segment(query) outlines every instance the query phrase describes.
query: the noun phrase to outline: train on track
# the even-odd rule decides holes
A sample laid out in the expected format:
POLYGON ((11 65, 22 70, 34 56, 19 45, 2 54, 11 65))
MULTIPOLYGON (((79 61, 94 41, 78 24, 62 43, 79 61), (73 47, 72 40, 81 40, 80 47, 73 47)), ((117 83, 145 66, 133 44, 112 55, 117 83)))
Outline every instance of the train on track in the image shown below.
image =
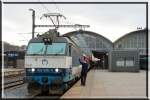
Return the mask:
POLYGON ((53 29, 49 30, 49 31, 42 35, 38 35, 37 37, 30 40, 28 44, 25 56, 25 62, 26 76, 26 80, 28 84, 27 88, 29 93, 35 90, 40 90, 43 92, 47 92, 49 93, 55 91, 54 93, 57 93, 64 92, 75 80, 79 79, 81 71, 81 64, 79 63, 79 59, 83 54, 84 52, 80 50, 80 49, 71 39, 67 37, 59 36, 59 34, 55 29, 51 30, 53 29))

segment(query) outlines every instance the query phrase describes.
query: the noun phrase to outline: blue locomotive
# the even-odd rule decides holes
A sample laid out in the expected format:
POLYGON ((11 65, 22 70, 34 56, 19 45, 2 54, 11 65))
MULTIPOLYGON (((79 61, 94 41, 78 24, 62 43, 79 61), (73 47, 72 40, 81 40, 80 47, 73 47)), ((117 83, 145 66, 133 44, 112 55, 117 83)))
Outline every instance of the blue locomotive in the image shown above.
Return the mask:
POLYGON ((48 32, 42 35, 38 35, 37 37, 30 40, 27 47, 25 58, 25 59, 26 79, 28 83, 27 89, 28 87, 28 92, 31 92, 35 90, 40 90, 48 92, 52 92, 55 91, 54 93, 58 92, 62 92, 68 88, 71 83, 80 77, 81 67, 81 66, 78 59, 82 54, 81 50, 78 47, 70 38, 59 36, 58 32, 54 30, 49 30, 48 32))

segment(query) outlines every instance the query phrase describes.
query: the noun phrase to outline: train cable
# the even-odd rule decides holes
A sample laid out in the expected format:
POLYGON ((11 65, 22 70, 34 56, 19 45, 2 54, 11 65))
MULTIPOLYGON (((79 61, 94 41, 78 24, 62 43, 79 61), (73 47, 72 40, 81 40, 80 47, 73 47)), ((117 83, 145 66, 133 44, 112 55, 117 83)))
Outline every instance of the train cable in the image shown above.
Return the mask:
MULTIPOLYGON (((38 0, 43 8, 46 10, 48 11, 46 12, 52 12, 39 0, 38 0)), ((50 19, 54 26, 56 26, 54 22, 53 23, 53 19, 49 16, 50 19)))

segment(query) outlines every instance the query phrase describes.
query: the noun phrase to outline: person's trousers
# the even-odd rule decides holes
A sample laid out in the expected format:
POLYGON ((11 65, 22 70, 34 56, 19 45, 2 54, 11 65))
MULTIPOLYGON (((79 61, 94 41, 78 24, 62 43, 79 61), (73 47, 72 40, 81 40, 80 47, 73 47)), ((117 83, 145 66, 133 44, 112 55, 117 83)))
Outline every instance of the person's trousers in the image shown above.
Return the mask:
POLYGON ((81 85, 85 85, 86 83, 86 81, 87 73, 81 73, 81 85))

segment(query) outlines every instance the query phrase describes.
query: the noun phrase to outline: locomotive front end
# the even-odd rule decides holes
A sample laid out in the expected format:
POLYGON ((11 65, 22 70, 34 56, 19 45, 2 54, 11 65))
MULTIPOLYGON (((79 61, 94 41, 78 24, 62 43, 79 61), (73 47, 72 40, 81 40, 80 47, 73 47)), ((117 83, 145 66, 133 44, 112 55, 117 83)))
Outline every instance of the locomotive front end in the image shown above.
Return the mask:
POLYGON ((71 57, 67 56, 66 57, 67 43, 53 43, 49 45, 45 45, 44 43, 40 42, 32 42, 28 45, 25 59, 26 77, 26 79, 28 83, 28 91, 31 91, 32 93, 33 89, 39 89, 43 91, 47 91, 52 89, 56 91, 56 87, 62 90, 64 90, 65 86, 65 82, 69 80, 67 79, 71 79, 71 65, 72 61, 71 57))

